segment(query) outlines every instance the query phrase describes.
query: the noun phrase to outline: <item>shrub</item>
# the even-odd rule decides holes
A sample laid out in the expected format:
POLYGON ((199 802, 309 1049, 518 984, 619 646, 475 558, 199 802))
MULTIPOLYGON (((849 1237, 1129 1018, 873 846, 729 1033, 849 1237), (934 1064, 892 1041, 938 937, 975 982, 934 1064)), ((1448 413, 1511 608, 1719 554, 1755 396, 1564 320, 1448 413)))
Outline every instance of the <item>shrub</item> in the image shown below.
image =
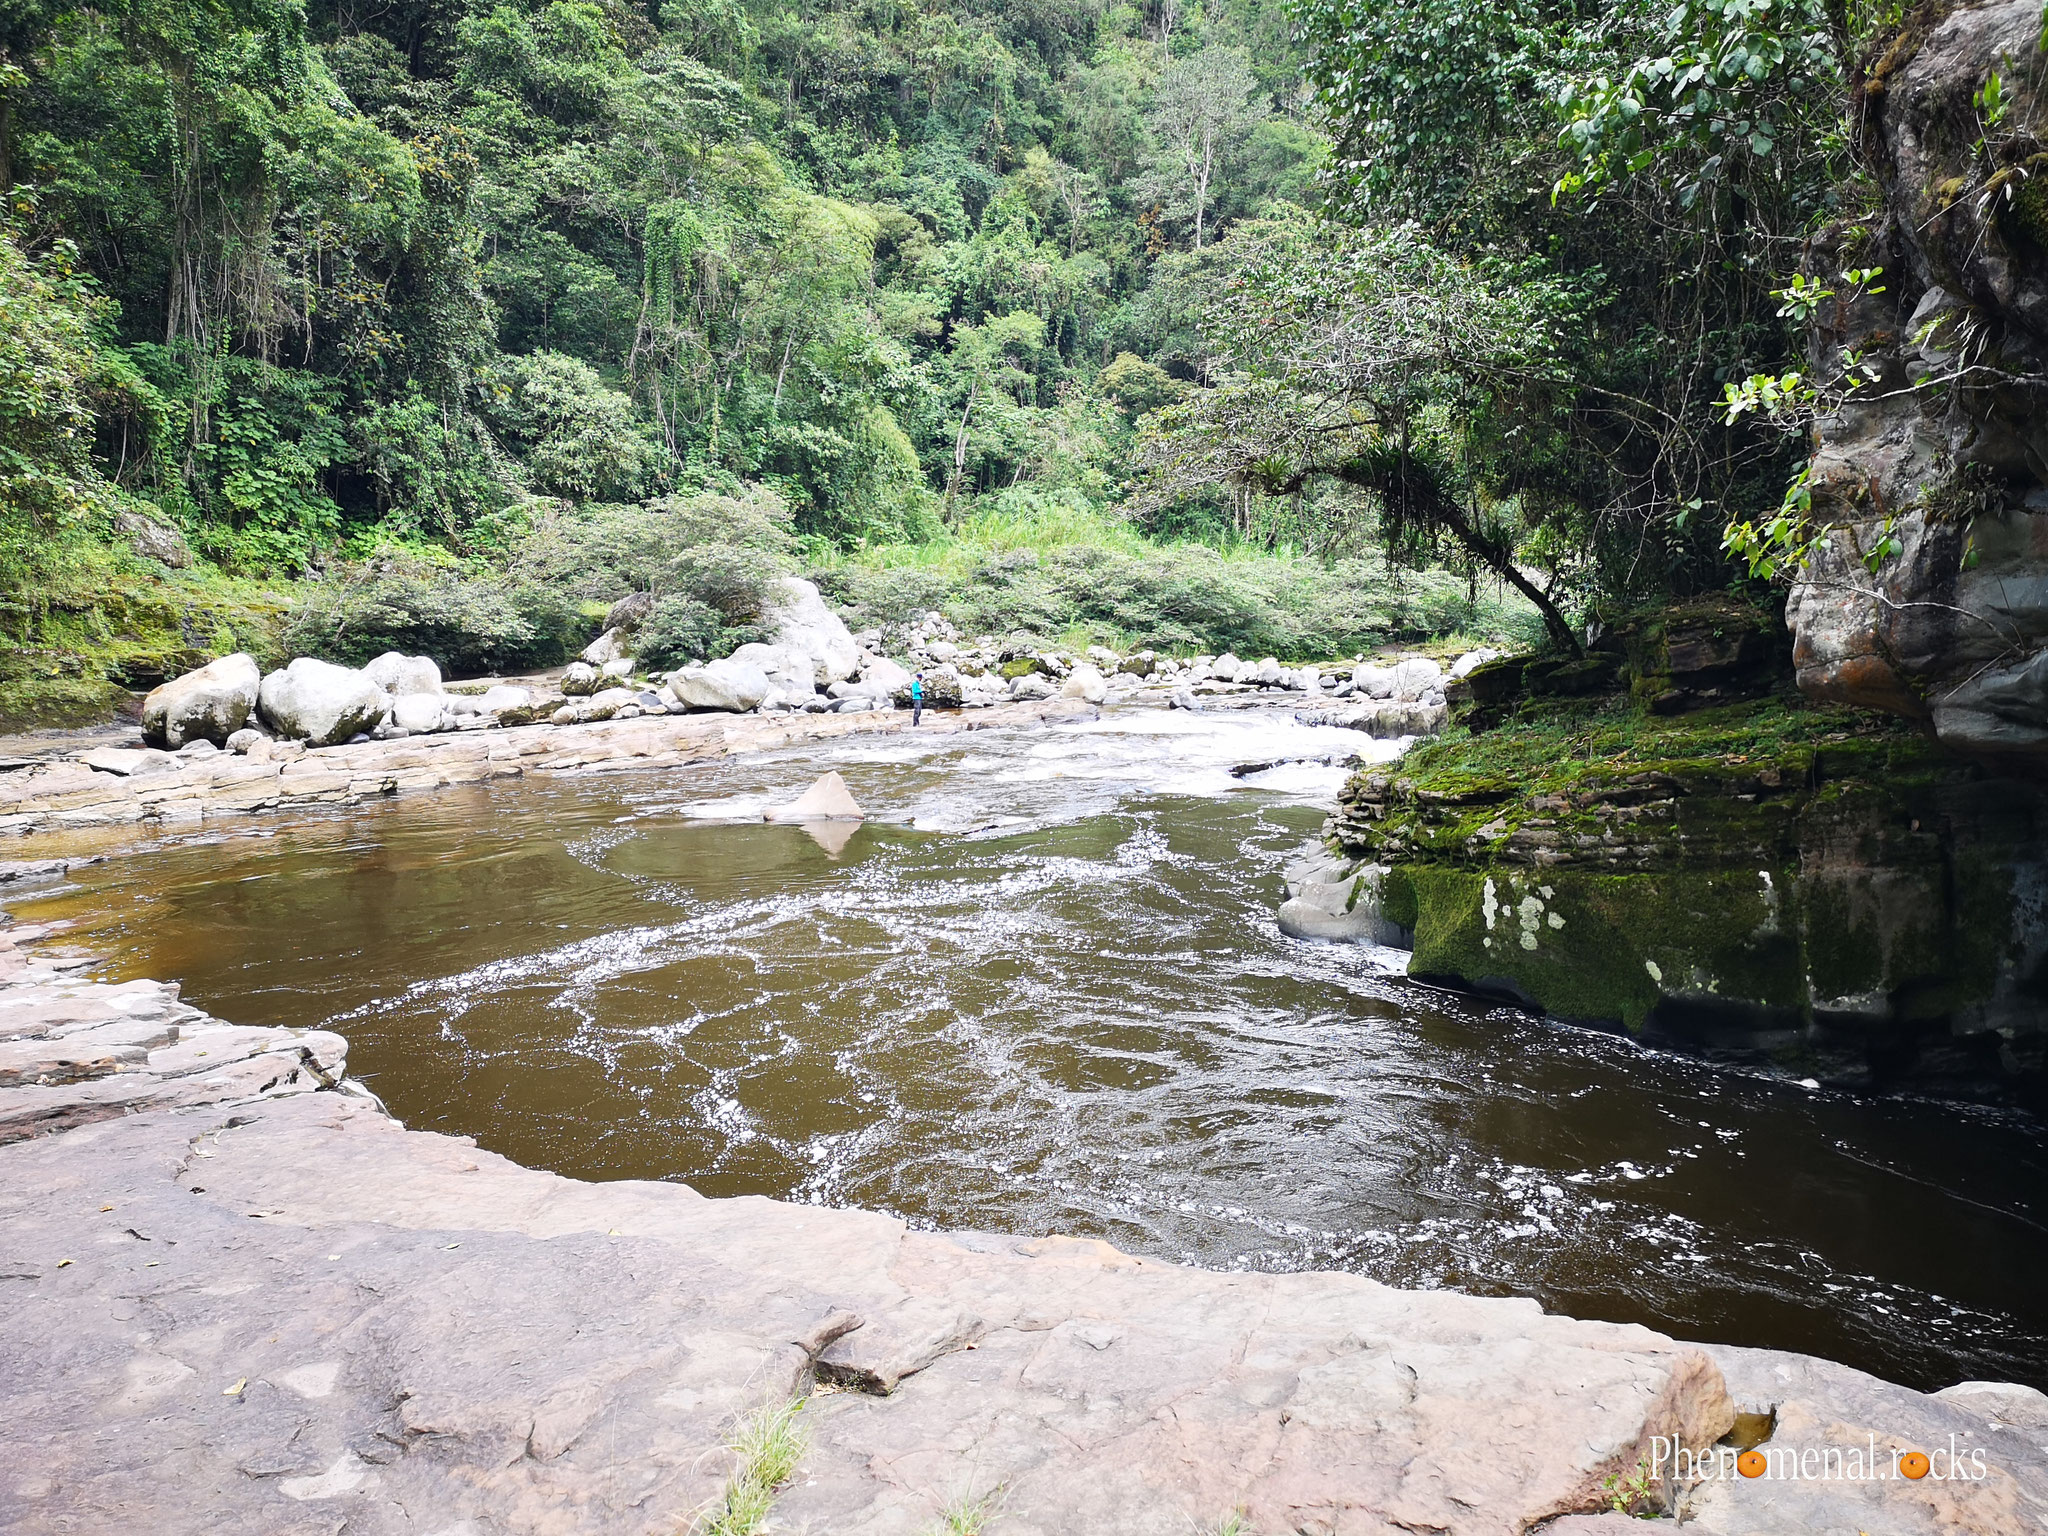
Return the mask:
POLYGON ((575 601, 560 590, 532 582, 513 582, 420 557, 393 557, 342 570, 302 590, 284 636, 288 651, 357 666, 388 649, 430 656, 448 673, 459 676, 552 664, 565 658, 579 643, 585 625, 575 601))

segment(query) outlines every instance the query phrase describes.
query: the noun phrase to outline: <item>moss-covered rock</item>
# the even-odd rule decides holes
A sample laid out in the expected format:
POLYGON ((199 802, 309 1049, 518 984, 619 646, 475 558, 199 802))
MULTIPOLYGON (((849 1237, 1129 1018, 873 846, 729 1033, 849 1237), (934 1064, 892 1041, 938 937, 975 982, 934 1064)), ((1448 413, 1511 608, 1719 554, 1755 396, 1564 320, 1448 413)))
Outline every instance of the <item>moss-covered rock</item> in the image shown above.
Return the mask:
POLYGON ((1380 913, 1415 934, 1411 973, 1459 984, 1565 1018, 1850 1084, 1899 1083, 1965 1093, 2018 1079, 2038 1093, 2048 1040, 2048 786, 1993 776, 1881 717, 1765 699, 1666 721, 1611 702, 1570 704, 1482 735, 1458 731, 1418 748, 1396 767, 1362 772, 1347 786, 1325 835, 1341 856, 1387 864, 1380 913))

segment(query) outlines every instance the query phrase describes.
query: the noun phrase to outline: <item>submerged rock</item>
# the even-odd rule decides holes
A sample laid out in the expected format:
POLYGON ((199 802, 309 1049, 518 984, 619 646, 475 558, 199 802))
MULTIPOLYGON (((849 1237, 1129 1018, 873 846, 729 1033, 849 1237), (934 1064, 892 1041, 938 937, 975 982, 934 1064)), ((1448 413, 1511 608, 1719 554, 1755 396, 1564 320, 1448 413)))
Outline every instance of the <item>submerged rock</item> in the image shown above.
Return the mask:
POLYGON ((391 697, 364 673, 303 656, 262 679, 257 703, 264 722, 280 735, 317 747, 343 743, 373 730, 391 710, 391 697))
POLYGON ((262 678, 254 657, 238 652, 221 658, 152 690, 145 700, 142 715, 142 738, 152 746, 175 750, 193 740, 204 739, 220 746, 246 725, 257 704, 262 678))
POLYGON ((1285 873, 1288 896, 1276 915, 1280 929, 1291 937, 1314 940, 1365 943, 1401 949, 1413 948, 1413 931, 1385 917, 1380 893, 1389 868, 1336 855, 1317 845, 1290 865, 1285 873))

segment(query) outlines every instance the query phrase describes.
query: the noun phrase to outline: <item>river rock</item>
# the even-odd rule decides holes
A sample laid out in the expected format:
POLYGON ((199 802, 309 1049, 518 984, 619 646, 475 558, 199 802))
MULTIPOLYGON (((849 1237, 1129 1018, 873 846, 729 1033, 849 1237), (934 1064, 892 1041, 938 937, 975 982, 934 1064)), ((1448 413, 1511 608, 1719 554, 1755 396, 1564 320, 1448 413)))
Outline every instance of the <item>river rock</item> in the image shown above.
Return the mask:
POLYGON ((1066 680, 1058 690, 1059 696, 1082 699, 1091 704, 1103 704, 1108 694, 1107 682, 1101 671, 1094 665, 1084 662, 1075 666, 1066 680))
POLYGON ((1396 681, 1393 669, 1373 663, 1363 663, 1353 670, 1352 681, 1356 690, 1369 698, 1379 700, 1389 700, 1394 697, 1396 681))
POLYGON ((251 754, 260 746, 268 744, 273 738, 266 732, 258 728, 246 726, 230 735, 225 744, 229 751, 245 755, 251 754))
POLYGON ((1318 845, 1314 845, 1285 869, 1288 898, 1280 907, 1276 919, 1282 932, 1297 939, 1368 944, 1407 950, 1413 947, 1413 931, 1383 916, 1380 888, 1389 868, 1334 854, 1318 845))
POLYGON ((1451 669, 1451 676, 1462 679, 1467 676, 1476 668, 1501 657, 1504 653, 1497 649, 1483 647, 1462 655, 1455 661, 1451 669))
POLYGON ((1125 674, 1142 678, 1150 677, 1157 668, 1158 656, 1153 650, 1140 650, 1125 658, 1119 670, 1125 674))
POLYGON ((587 696, 595 691, 600 684, 601 674, 598 667, 586 661, 580 660, 569 665, 565 670, 559 685, 562 692, 569 697, 587 696))
POLYGON ((381 654, 362 669, 364 676, 394 698, 405 695, 440 695, 444 689, 438 665, 429 657, 408 657, 396 651, 381 654))
POLYGON ((629 655, 620 655, 606 662, 600 669, 600 677, 604 680, 617 680, 629 678, 635 670, 636 658, 629 655))
POLYGON ((737 653, 732 657, 698 666, 685 667, 670 674, 667 686, 684 708, 742 713, 758 709, 774 689, 774 685, 760 667, 749 664, 737 653))
POLYGON ((604 632, 634 636, 653 609, 656 599, 651 592, 636 591, 619 598, 607 611, 603 624, 604 632))
MULTIPOLYGON (((1220 681, 1229 682, 1237 681, 1245 665, 1234 653, 1227 652, 1207 664, 1208 675, 1220 681)), ((1198 658, 1197 665, 1201 664, 1198 658)))
POLYGON ((1275 687, 1280 685, 1284 669, 1275 657, 1267 656, 1260 660, 1248 677, 1242 668, 1237 679, 1242 682, 1252 682, 1261 687, 1275 687))
POLYGON ((758 671, 781 692, 793 695, 807 695, 816 689, 816 658, 808 649, 798 645, 778 641, 774 643, 753 642, 740 647, 726 660, 758 671))
POLYGON ((778 823, 824 820, 860 820, 865 815, 837 771, 827 771, 796 800, 785 805, 771 808, 765 812, 765 820, 778 823))
POLYGON ((889 659, 877 657, 868 661, 859 671, 859 682, 867 687, 877 690, 882 697, 890 696, 900 689, 907 688, 912 675, 906 668, 889 659))
POLYGON ((1009 685, 1009 695, 1014 701, 1037 701, 1054 697, 1060 687, 1042 673, 1033 672, 1013 678, 1009 685))
POLYGON ((860 650, 843 621, 825 603, 816 585, 795 577, 782 579, 777 597, 764 617, 777 643, 808 655, 813 666, 809 681, 814 689, 853 676, 860 663, 860 650))
POLYGON ((579 660, 590 667, 601 671, 606 664, 625 652, 621 636, 617 630, 608 628, 586 646, 579 655, 579 660))
POLYGON ((278 734, 317 747, 341 744, 373 730, 391 710, 391 697, 363 673, 305 656, 263 678, 257 704, 264 723, 278 734))
POLYGON ((153 689, 143 702, 142 735, 150 745, 174 750, 195 739, 205 739, 220 745, 245 726, 256 707, 262 674, 254 658, 238 651, 153 689))
POLYGON ((442 728, 447 711, 445 699, 441 695, 426 693, 408 693, 397 697, 392 701, 391 723, 408 734, 419 734, 432 732, 442 728))
MULTIPOLYGON (((922 682, 923 704, 926 709, 959 709, 963 707, 963 680, 955 669, 948 667, 927 669, 921 675, 922 682)), ((892 698, 898 708, 910 708, 912 703, 908 683, 897 689, 892 698)), ((1050 697, 1050 682, 1046 696, 1050 697)))
POLYGON ((536 701, 532 690, 522 686, 505 684, 496 684, 487 689, 477 700, 480 711, 495 714, 502 714, 531 709, 536 701))
POLYGON ((1393 697, 1400 702, 1419 702, 1432 693, 1437 694, 1437 702, 1441 702, 1443 677, 1443 670, 1437 662, 1424 658, 1408 658, 1397 663, 1393 670, 1393 697))

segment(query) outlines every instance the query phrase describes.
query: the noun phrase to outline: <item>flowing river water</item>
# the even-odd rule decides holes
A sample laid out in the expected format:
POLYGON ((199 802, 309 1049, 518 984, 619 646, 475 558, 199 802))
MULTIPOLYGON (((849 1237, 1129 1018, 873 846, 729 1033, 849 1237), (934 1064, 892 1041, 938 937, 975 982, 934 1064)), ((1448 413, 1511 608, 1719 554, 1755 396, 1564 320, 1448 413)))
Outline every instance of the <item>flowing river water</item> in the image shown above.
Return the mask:
POLYGON ((179 979, 189 1001, 237 1023, 329 1026, 350 1038, 350 1065, 411 1126, 463 1133, 520 1162, 579 1177, 683 1179, 704 1192, 877 1207, 924 1225, 1096 1235, 1136 1252, 1222 1268, 1348 1268, 1394 1284, 1533 1296, 1556 1312, 1648 1324, 1681 1336, 1822 1354, 1925 1389, 1970 1377, 2048 1382, 2048 1133, 2020 1111, 1831 1094, 1722 1070, 1410 983, 1395 952, 1290 941, 1274 925, 1282 864, 1318 826, 1351 754, 1393 747, 1270 712, 1187 714, 1125 708, 1090 724, 848 739, 666 772, 513 782, 164 837, 98 836, 109 861, 75 870, 71 887, 13 908, 22 919, 69 918, 112 975, 179 979), (841 772, 872 818, 856 830, 762 825, 759 813, 829 769, 841 772))

